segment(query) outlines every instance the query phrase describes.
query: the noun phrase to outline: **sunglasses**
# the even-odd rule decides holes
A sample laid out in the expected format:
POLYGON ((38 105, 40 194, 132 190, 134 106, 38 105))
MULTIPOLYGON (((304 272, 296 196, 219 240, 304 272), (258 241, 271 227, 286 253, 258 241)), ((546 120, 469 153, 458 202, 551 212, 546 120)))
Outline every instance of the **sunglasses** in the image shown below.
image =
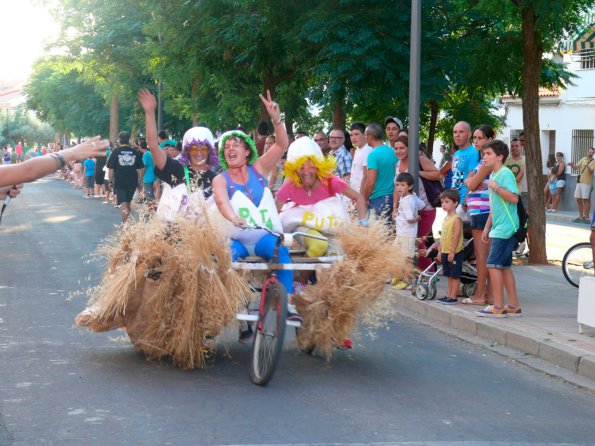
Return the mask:
POLYGON ((188 152, 191 154, 198 154, 200 150, 203 154, 208 154, 209 152, 209 148, 206 146, 199 146, 193 145, 188 148, 188 152))

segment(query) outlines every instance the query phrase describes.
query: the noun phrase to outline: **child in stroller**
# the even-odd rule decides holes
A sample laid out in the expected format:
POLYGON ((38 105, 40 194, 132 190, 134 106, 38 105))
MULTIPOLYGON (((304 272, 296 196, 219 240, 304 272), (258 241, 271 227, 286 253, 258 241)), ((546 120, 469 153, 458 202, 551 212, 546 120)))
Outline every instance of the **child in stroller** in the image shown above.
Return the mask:
MULTIPOLYGON (((413 289, 413 293, 419 300, 431 300, 435 298, 437 293, 437 289, 436 285, 442 272, 442 268, 438 254, 440 246, 440 239, 437 239, 425 252, 420 250, 420 254, 435 261, 421 272, 416 279, 413 289)), ((473 240, 469 226, 466 223, 463 228, 463 270, 460 280, 463 294, 467 297, 472 297, 475 293, 477 285, 477 271, 475 267, 473 240)))

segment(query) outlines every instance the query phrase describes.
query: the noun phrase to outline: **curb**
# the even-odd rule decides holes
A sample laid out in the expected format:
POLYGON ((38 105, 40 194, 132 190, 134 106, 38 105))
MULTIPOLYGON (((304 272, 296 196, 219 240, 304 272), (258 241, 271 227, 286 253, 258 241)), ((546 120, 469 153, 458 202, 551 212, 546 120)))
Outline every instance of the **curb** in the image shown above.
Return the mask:
POLYGON ((433 301, 421 301, 407 292, 392 290, 396 305, 413 313, 443 324, 471 335, 479 337, 486 341, 512 349, 526 355, 530 355, 587 378, 595 381, 595 356, 590 352, 564 344, 541 335, 513 327, 502 319, 496 320, 480 318, 465 311, 458 310, 455 306, 441 305, 433 301))

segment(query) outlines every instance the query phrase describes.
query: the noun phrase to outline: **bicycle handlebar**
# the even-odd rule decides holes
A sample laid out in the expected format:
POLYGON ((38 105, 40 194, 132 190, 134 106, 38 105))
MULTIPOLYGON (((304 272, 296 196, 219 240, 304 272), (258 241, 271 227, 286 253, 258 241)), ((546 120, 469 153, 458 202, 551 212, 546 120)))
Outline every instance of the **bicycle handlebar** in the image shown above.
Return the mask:
POLYGON ((242 229, 248 230, 255 229, 261 229, 278 238, 279 239, 283 240, 283 238, 289 236, 291 239, 295 236, 301 236, 306 237, 317 240, 328 241, 328 238, 321 236, 298 231, 290 233, 277 233, 266 227, 256 224, 248 225, 242 229))

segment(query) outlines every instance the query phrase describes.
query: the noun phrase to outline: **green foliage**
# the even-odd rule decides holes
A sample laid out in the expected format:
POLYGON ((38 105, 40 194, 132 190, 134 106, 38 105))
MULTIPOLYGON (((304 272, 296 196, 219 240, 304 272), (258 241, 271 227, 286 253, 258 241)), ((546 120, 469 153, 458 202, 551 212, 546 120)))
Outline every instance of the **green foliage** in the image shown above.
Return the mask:
POLYGON ((36 111, 38 117, 49 124, 62 133, 90 136, 98 134, 107 135, 109 124, 109 111, 106 107, 101 96, 79 71, 70 68, 69 62, 59 58, 38 60, 34 67, 33 72, 25 88, 27 95, 27 108, 36 111))
POLYGON ((35 144, 46 144, 53 141, 54 135, 54 131, 52 127, 46 123, 43 123, 38 119, 22 104, 14 112, 10 113, 7 110, 2 117, 0 123, 0 145, 10 144, 14 147, 18 141, 26 142, 30 145, 35 144))

